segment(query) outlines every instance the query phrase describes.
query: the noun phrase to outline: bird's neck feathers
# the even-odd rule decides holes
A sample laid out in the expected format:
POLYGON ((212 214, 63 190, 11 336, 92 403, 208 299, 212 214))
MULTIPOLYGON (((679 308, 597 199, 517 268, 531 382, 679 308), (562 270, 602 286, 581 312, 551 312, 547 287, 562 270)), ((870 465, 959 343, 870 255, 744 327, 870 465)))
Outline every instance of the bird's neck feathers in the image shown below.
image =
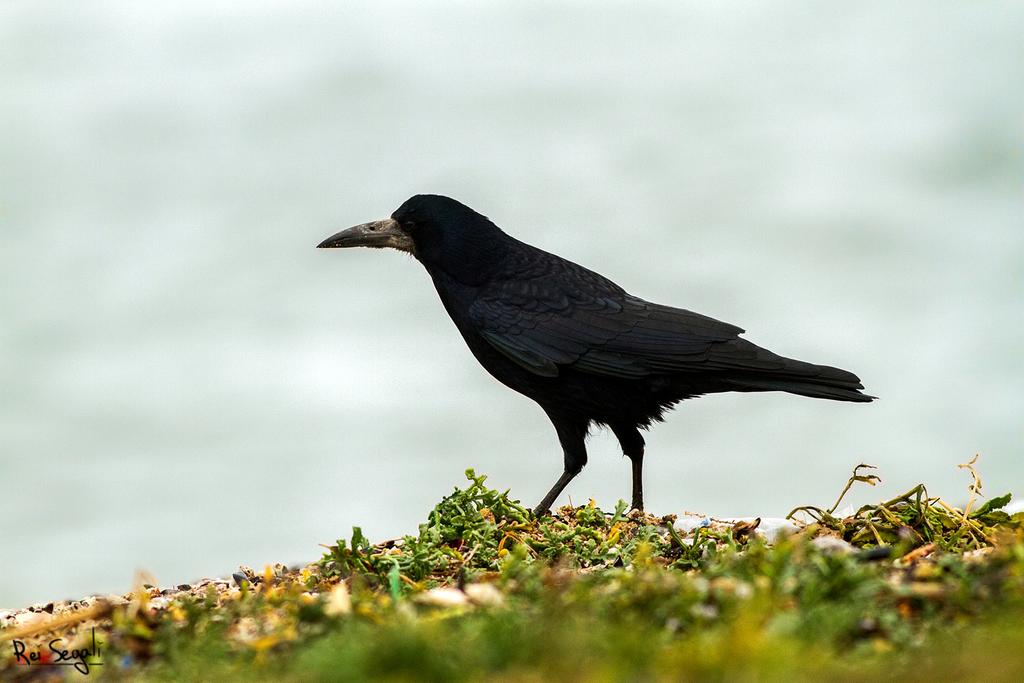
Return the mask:
POLYGON ((499 268, 514 241, 490 221, 485 219, 461 225, 446 226, 444 230, 433 230, 413 236, 416 243, 415 256, 432 276, 443 275, 464 285, 477 286, 488 281, 499 268))

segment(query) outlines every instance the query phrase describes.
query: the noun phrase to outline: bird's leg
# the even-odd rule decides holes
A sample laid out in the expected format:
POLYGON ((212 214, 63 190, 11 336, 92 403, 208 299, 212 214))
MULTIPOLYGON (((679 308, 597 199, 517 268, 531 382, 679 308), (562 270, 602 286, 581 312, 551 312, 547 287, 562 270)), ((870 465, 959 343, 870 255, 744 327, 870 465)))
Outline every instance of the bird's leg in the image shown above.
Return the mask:
POLYGON ((551 505, 573 478, 578 474, 580 470, 573 471, 569 470, 565 470, 550 490, 536 507, 534 511, 535 516, 539 517, 548 513, 551 505))
POLYGON ((645 441, 637 428, 632 425, 622 425, 618 426, 612 425, 612 430, 619 441, 625 455, 631 460, 632 470, 632 499, 631 508, 642 511, 644 509, 643 496, 642 470, 645 447, 645 441))
POLYGON ((534 510, 534 514, 538 517, 548 513, 555 500, 572 480, 583 468, 587 461, 587 455, 585 441, 587 429, 585 425, 549 415, 556 429, 564 454, 564 469, 562 474, 549 491, 534 510))
POLYGON ((631 508, 640 511, 644 511, 642 475, 642 468, 643 452, 642 449, 638 456, 631 458, 632 470, 632 497, 631 508))

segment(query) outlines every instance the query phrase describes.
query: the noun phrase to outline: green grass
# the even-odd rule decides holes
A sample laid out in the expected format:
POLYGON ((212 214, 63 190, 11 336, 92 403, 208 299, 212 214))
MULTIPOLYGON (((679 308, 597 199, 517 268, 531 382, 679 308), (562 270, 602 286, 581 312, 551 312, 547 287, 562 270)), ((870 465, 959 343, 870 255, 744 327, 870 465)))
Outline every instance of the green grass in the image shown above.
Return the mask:
MULTIPOLYGON (((320 561, 301 570, 268 570, 236 590, 210 590, 201 598, 180 598, 165 609, 151 610, 143 593, 130 604, 115 609, 107 632, 103 676, 136 680, 484 680, 823 680, 935 679, 1024 680, 1024 516, 1002 513, 1008 496, 974 507, 981 480, 974 479, 971 502, 962 511, 928 496, 923 487, 840 519, 830 510, 804 506, 810 524, 800 532, 767 545, 748 525, 714 524, 684 536, 673 528, 673 518, 626 512, 624 503, 606 513, 592 503, 539 520, 505 493, 488 488, 483 477, 467 471, 468 485, 440 501, 414 535, 374 546, 359 530, 331 547, 320 561), (816 541, 823 534, 846 539, 848 547, 816 541)), ((868 478, 856 471, 850 482, 868 478)))

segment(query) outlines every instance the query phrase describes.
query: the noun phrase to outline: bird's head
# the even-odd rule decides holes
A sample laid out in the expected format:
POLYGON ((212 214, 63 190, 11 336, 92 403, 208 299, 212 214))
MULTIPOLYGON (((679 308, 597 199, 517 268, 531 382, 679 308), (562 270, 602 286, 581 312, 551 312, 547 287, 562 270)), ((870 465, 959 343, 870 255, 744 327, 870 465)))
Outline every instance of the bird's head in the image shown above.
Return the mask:
POLYGON ((441 271, 469 284, 479 281, 488 274, 489 269, 504 252, 510 239, 486 217, 454 199, 439 195, 415 195, 405 202, 386 219, 358 225, 335 234, 319 244, 317 248, 339 248, 356 247, 391 248, 410 253, 430 271, 441 271))

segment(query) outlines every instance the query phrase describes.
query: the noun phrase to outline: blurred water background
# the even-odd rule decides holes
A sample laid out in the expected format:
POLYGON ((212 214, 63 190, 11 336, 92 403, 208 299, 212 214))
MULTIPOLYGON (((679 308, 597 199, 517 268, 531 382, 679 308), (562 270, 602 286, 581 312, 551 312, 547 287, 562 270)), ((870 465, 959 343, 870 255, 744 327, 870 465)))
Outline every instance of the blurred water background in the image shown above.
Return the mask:
MULTIPOLYGON (((962 501, 967 479, 955 466, 978 452, 989 493, 1024 492, 1024 191, 1023 5, 1015 3, 662 3, 622 6, 579 3, 65 2, 5 0, 0 18, 0 607, 130 588, 135 569, 148 569, 163 585, 231 572, 237 565, 307 560, 356 523, 376 540, 411 531, 471 465, 533 504, 559 474, 561 458, 553 430, 535 405, 494 382, 470 356, 418 264, 391 251, 316 251, 313 245, 342 227, 386 216, 412 193, 447 193, 482 211, 514 235, 595 269, 645 298, 693 309, 746 327, 749 338, 780 353, 855 370, 881 401, 865 407, 777 394, 715 396, 684 404, 648 437, 647 504, 658 513, 695 509, 712 515, 782 515, 799 503, 830 504, 856 462, 877 464, 885 484, 851 500, 879 500, 925 480, 934 493, 962 501)), ((609 433, 591 438, 591 463, 567 493, 609 507, 628 494, 628 467, 609 433)))

